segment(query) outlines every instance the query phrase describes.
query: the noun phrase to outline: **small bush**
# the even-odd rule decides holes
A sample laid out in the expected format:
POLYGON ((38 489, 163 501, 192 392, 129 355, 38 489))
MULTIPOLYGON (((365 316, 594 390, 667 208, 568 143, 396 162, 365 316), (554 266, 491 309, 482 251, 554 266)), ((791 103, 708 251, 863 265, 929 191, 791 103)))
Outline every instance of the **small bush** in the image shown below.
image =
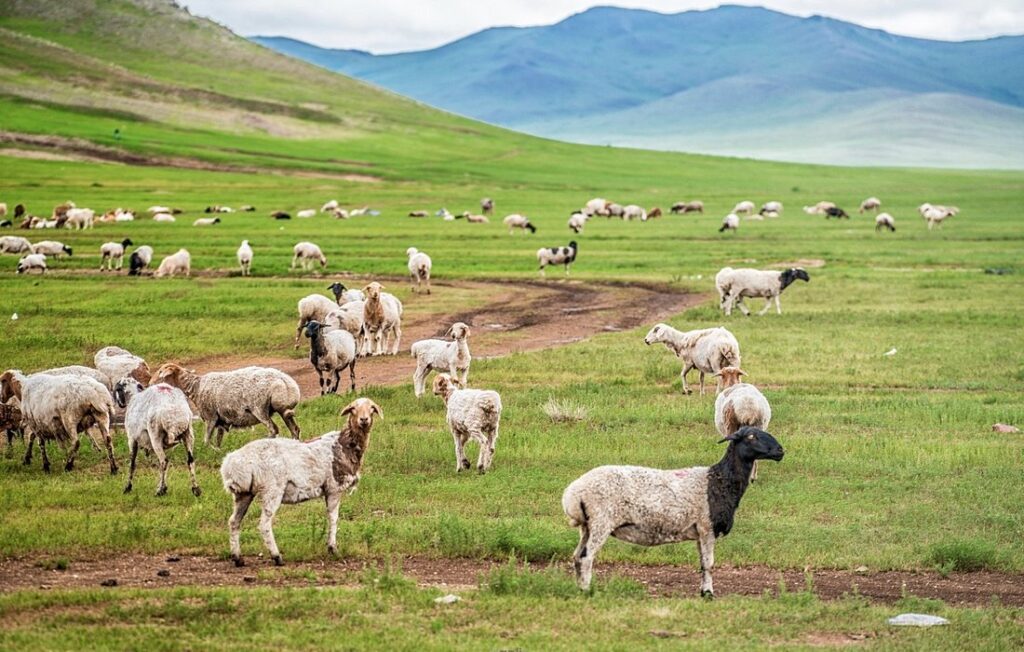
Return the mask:
POLYGON ((958 541, 939 544, 934 546, 929 556, 929 562, 944 574, 953 571, 969 572, 982 570, 995 567, 996 551, 994 546, 988 542, 978 541, 958 541))
POLYGON ((555 423, 570 422, 576 422, 586 420, 588 415, 585 407, 567 400, 557 401, 552 397, 543 406, 544 413, 555 423))

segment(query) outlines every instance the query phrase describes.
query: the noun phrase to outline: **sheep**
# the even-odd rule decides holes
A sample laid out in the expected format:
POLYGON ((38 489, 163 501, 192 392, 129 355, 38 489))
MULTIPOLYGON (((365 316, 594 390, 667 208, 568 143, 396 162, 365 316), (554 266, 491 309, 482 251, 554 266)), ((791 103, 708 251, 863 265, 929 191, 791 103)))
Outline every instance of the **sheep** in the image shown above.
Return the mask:
POLYGON ((836 218, 838 219, 842 218, 849 219, 850 217, 843 209, 837 206, 833 206, 826 209, 824 213, 826 219, 832 218, 836 218))
POLYGON ((341 306, 354 301, 365 301, 365 294, 361 291, 357 289, 349 289, 343 284, 339 282, 335 282, 326 289, 333 291, 337 304, 341 306))
POLYGON ((305 209, 297 211, 296 216, 298 218, 312 218, 316 216, 317 212, 315 209, 305 209))
POLYGON ((735 213, 731 213, 723 218, 721 228, 717 231, 721 233, 727 230, 737 231, 740 223, 739 217, 735 213))
POLYGON ((571 241, 568 246, 558 247, 542 248, 537 251, 537 257, 541 276, 546 276, 545 271, 545 267, 549 265, 564 264, 566 276, 569 274, 569 267, 575 261, 578 251, 578 246, 576 241, 571 241))
POLYGON ((74 254, 72 248, 57 241, 43 240, 32 245, 32 252, 36 254, 42 254, 53 257, 58 258, 65 254, 70 257, 74 254))
POLYGON ((753 462, 759 459, 783 460, 784 449, 772 435, 758 428, 744 427, 720 440, 729 444, 722 459, 715 466, 668 470, 631 466, 602 466, 589 471, 571 483, 562 494, 562 507, 572 526, 580 528, 580 540, 573 555, 574 570, 579 588, 585 591, 591 586, 594 559, 610 536, 637 545, 650 546, 696 540, 701 561, 701 596, 714 597, 712 574, 716 538, 727 535, 732 529, 736 510, 747 487, 753 462))
POLYGON ((326 329, 343 329, 352 335, 356 342, 357 356, 363 356, 369 355, 369 341, 364 328, 364 322, 365 300, 354 300, 336 308, 326 315, 323 325, 326 329))
POLYGON ((100 272, 104 271, 104 266, 109 271, 114 271, 116 262, 116 271, 122 270, 123 260, 127 248, 133 245, 132 239, 125 238, 122 242, 108 242, 102 245, 100 250, 101 254, 100 272))
POLYGON ((513 235, 515 229, 520 229, 524 232, 536 233, 536 228, 527 217, 520 214, 510 214, 503 219, 503 224, 509 228, 509 234, 513 235))
POLYGON ((467 340, 471 333, 469 326, 462 322, 455 322, 444 335, 452 335, 453 342, 435 339, 419 340, 411 346, 411 353, 418 363, 413 376, 415 397, 420 398, 425 392, 425 379, 432 370, 447 371, 452 379, 459 378, 458 384, 462 387, 466 387, 469 369, 472 359, 467 340))
POLYGON ((716 374, 724 367, 740 365, 741 359, 739 343, 731 332, 722 327, 694 330, 683 332, 663 323, 658 323, 650 329, 644 339, 645 344, 649 346, 655 343, 662 343, 684 363, 680 374, 683 394, 692 394, 686 380, 686 374, 693 369, 699 370, 700 396, 705 395, 705 374, 716 374))
POLYGON ((131 222, 135 220, 135 216, 134 212, 130 211, 125 211, 120 209, 116 209, 114 213, 114 222, 131 222))
POLYGON ((273 519, 281 504, 295 504, 321 497, 325 498, 328 521, 327 547, 330 555, 336 554, 336 537, 339 505, 343 494, 355 492, 360 479, 362 461, 366 452, 375 415, 383 419, 382 409, 369 398, 357 398, 340 412, 347 420, 342 430, 329 432, 309 442, 279 439, 254 441, 226 455, 220 468, 224 488, 233 497, 234 507, 229 523, 231 557, 236 567, 244 566, 240 544, 240 532, 243 519, 254 498, 259 497, 262 504, 259 531, 275 565, 284 565, 273 532, 273 519))
POLYGON ((623 207, 622 216, 624 220, 629 221, 635 218, 645 222, 648 218, 647 211, 635 204, 631 204, 623 207))
POLYGON ((103 371, 85 366, 81 365, 69 365, 67 366, 46 369, 37 373, 55 376, 75 376, 86 377, 96 381, 109 390, 112 386, 111 380, 103 371))
POLYGON ((297 306, 299 315, 299 321, 297 325, 294 343, 294 348, 299 348, 299 339, 306 324, 312 321, 317 321, 324 324, 328 315, 338 307, 337 303, 322 295, 318 294, 313 294, 300 299, 297 306))
POLYGON ((409 247, 406 252, 408 258, 408 262, 407 266, 413 282, 412 291, 418 293, 422 284, 426 283, 426 293, 431 294, 430 280, 432 265, 431 259, 426 253, 418 251, 415 247, 409 247))
POLYGON ((704 205, 702 201, 695 200, 688 202, 677 202, 671 207, 670 212, 674 214, 684 214, 692 212, 695 212, 703 214, 704 205))
POLYGON ((470 213, 469 211, 465 211, 462 215, 462 218, 466 219, 467 223, 489 223, 489 218, 485 215, 475 215, 470 213))
POLYGON ((323 204, 320 209, 320 212, 323 213, 331 212, 339 208, 340 204, 339 204, 338 200, 334 199, 323 204))
POLYGON ((322 252, 319 246, 310 242, 304 241, 296 244, 293 248, 294 255, 291 265, 291 269, 295 269, 296 264, 301 260, 302 271, 309 271, 313 266, 315 261, 319 261, 321 268, 326 268, 327 264, 327 258, 322 252))
POLYGON ((310 340, 310 361, 318 375, 322 395, 338 392, 341 372, 348 368, 350 373, 351 391, 356 392, 356 378, 355 367, 357 359, 357 349, 355 339, 351 333, 343 329, 326 330, 320 322, 311 321, 306 325, 305 334, 310 340), (333 387, 329 376, 333 374, 333 387))
POLYGON ((152 216, 152 221, 160 223, 173 223, 177 220, 172 214, 166 213, 158 213, 152 216))
POLYGON ((623 218, 628 220, 625 215, 625 208, 623 205, 616 203, 608 203, 604 211, 600 213, 610 218, 615 217, 623 218))
POLYGON ((892 232, 896 231, 894 218, 888 213, 879 213, 875 219, 875 228, 876 232, 884 228, 892 232))
POLYGON ((16 273, 21 274, 26 273, 32 270, 39 270, 41 274, 45 274, 47 270, 46 257, 42 254, 28 254, 20 259, 17 265, 16 273))
POLYGON ((607 208, 612 203, 602 198, 596 198, 588 201, 584 206, 582 212, 590 216, 597 214, 599 215, 610 216, 607 208))
POLYGON ((738 215, 741 214, 750 214, 754 212, 756 207, 754 203, 748 200, 744 200, 736 204, 731 212, 738 215))
POLYGON ((20 236, 2 236, 0 239, 0 254, 18 254, 27 253, 32 251, 32 243, 27 239, 20 236))
POLYGON ((197 481, 195 471, 194 438, 192 430, 192 413, 185 395, 181 390, 166 384, 158 384, 145 388, 135 379, 125 377, 116 382, 114 388, 114 402, 125 411, 124 425, 128 440, 130 460, 128 478, 123 493, 128 494, 133 490, 133 481, 139 449, 154 453, 160 465, 160 476, 155 496, 162 496, 167 494, 166 476, 169 463, 167 451, 181 443, 185 445, 186 459, 190 474, 192 493, 198 498, 202 493, 197 481))
POLYGON ((68 450, 65 471, 72 471, 79 446, 79 433, 86 432, 91 438, 93 428, 104 441, 111 474, 116 474, 118 469, 113 453, 110 432, 110 422, 113 405, 109 389, 90 377, 77 375, 54 375, 43 373, 25 375, 16 370, 9 370, 0 375, 0 403, 5 403, 14 398, 20 402, 23 429, 28 436, 28 444, 23 464, 31 464, 33 442, 39 439, 44 472, 49 473, 50 467, 45 441, 55 440, 68 450))
POLYGON ((236 253, 237 259, 240 266, 242 276, 251 276, 251 267, 253 259, 253 251, 248 240, 243 240, 236 253))
POLYGON ((65 215, 66 219, 62 225, 68 228, 73 228, 77 230, 93 228, 95 214, 92 209, 84 208, 71 208, 66 211, 65 215))
POLYGON ((130 264, 129 275, 134 276, 140 275, 150 264, 154 253, 152 247, 144 245, 137 248, 130 256, 130 264))
POLYGON ((368 355, 384 355, 387 348, 390 355, 397 354, 399 348, 401 336, 401 317, 403 310, 401 302, 391 294, 380 292, 384 287, 380 283, 372 282, 364 288, 367 298, 364 307, 364 327, 366 332, 368 355), (391 340, 391 346, 387 346, 388 340, 391 340))
POLYGON ((276 220, 291 220, 291 215, 284 211, 275 211, 270 213, 270 216, 276 220))
POLYGON ((424 218, 428 216, 428 212, 424 210, 415 210, 408 213, 408 217, 419 218, 424 218))
POLYGON ((146 212, 152 214, 165 213, 169 214, 176 212, 171 208, 166 206, 158 205, 147 207, 146 212))
POLYGON ((443 221, 454 221, 456 218, 447 208, 443 207, 437 211, 436 215, 442 217, 443 221))
POLYGON ((484 197, 480 202, 482 212, 487 215, 493 214, 495 206, 494 200, 488 197, 484 197))
MULTIPOLYGON (((721 381, 722 389, 715 402, 715 424, 719 434, 725 437, 745 426, 749 426, 764 430, 768 428, 771 420, 771 407, 764 395, 754 385, 740 382, 740 377, 747 374, 737 366, 730 366, 721 369, 718 375, 721 381)), ((752 483, 757 479, 757 465, 756 460, 752 467, 750 479, 752 483)))
POLYGON ((104 375, 106 379, 104 383, 112 388, 117 381, 128 376, 146 387, 151 376, 150 370, 145 360, 118 346, 107 346, 97 351, 94 355, 94 363, 95 369, 104 375))
POLYGON ((256 212, 256 207, 251 205, 244 205, 239 208, 239 211, 244 212, 256 212))
POLYGON ((766 299, 766 304, 758 314, 762 315, 769 309, 773 298, 776 305, 777 313, 781 314, 779 296, 789 285, 799 279, 809 282, 809 274, 802 268, 792 268, 782 271, 773 270, 737 269, 725 267, 715 277, 716 284, 720 297, 720 308, 729 316, 734 305, 739 307, 744 314, 749 316, 750 312, 743 303, 743 297, 762 297, 766 299))
POLYGON ((778 201, 770 201, 763 204, 759 212, 762 216, 769 217, 771 213, 775 213, 772 217, 778 217, 783 211, 783 204, 778 201))
POLYGON ((198 218, 193 222, 193 226, 210 226, 221 223, 220 217, 215 217, 213 218, 198 218))
POLYGON ((205 213, 233 213, 234 211, 231 207, 218 205, 211 206, 207 206, 204 210, 205 213))
POLYGON ((275 413, 280 415, 285 425, 295 439, 299 439, 300 429, 294 417, 294 410, 300 399, 299 386, 291 377, 277 369, 251 366, 224 372, 211 372, 201 376, 174 363, 164 363, 151 377, 150 384, 165 383, 181 389, 196 407, 205 425, 204 443, 211 444, 212 435, 216 435, 215 447, 220 448, 225 432, 233 428, 248 427, 260 423, 266 426, 271 437, 277 437, 279 430, 272 417, 275 413))
POLYGON ((174 254, 165 257, 161 262, 154 276, 160 278, 167 276, 174 276, 183 273, 186 277, 190 277, 191 265, 191 259, 190 254, 187 250, 182 248, 174 254))
POLYGON ((950 207, 931 205, 922 213, 923 218, 926 220, 929 232, 936 224, 941 227, 941 223, 946 219, 955 215, 959 209, 955 207, 950 207))
POLYGON ((349 219, 351 216, 347 210, 338 208, 334 210, 332 214, 335 219, 349 219))
POLYGON ((573 212, 568 221, 568 227, 576 234, 582 233, 585 225, 588 220, 587 216, 580 212, 573 212))
POLYGON ((878 211, 881 206, 881 201, 876 197, 870 197, 861 202, 859 209, 859 213, 863 214, 866 211, 878 211))
POLYGON ((470 468, 470 463, 465 455, 464 446, 471 439, 477 442, 480 446, 476 470, 481 474, 487 473, 493 461, 499 429, 502 406, 500 396, 496 391, 458 388, 456 382, 446 373, 440 373, 434 378, 433 393, 442 397, 446 405, 446 420, 454 440, 456 461, 456 472, 470 468))
POLYGON ((375 215, 380 213, 376 211, 371 211, 370 206, 363 206, 362 208, 354 209, 349 212, 350 216, 354 217, 367 215, 371 213, 375 215))
POLYGON ((836 208, 835 203, 828 201, 818 201, 815 205, 802 207, 804 212, 811 215, 825 215, 829 208, 836 208))
POLYGON ((663 214, 661 207, 653 207, 649 210, 647 215, 648 219, 660 218, 663 214))

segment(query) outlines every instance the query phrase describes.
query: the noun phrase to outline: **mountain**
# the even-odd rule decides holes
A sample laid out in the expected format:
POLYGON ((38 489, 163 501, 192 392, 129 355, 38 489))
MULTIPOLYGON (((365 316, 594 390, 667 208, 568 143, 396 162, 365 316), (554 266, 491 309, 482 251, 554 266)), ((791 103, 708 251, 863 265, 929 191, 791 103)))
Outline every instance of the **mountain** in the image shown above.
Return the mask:
POLYGON ((946 42, 904 37, 824 17, 800 18, 757 7, 723 6, 716 9, 669 14, 607 7, 596 7, 546 27, 488 29, 433 50, 378 56, 356 50, 330 50, 279 37, 253 37, 261 45, 373 83, 448 111, 535 134, 590 143, 627 145, 811 162, 972 167, 1024 167, 1024 36, 1004 37, 968 42, 946 42))

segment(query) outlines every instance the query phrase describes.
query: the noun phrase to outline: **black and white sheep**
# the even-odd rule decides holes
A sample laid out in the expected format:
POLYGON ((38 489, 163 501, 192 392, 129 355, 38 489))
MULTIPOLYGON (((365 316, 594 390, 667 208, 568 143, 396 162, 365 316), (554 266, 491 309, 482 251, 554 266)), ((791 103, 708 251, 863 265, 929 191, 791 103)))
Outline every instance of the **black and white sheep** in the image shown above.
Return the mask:
POLYGON ((578 246, 576 241, 571 241, 567 246, 542 248, 537 251, 537 258, 539 265, 539 271, 542 276, 545 276, 545 267, 549 265, 563 264, 565 267, 565 272, 568 276, 570 266, 576 259, 578 251, 578 246))
POLYGON ((508 227, 510 235, 514 234, 514 229, 519 229, 525 232, 535 233, 537 229, 526 216, 519 214, 512 214, 507 216, 503 220, 503 224, 508 227))
POLYGON ((33 253, 22 257, 17 264, 16 273, 21 274, 26 273, 32 270, 39 270, 43 275, 48 270, 45 254, 37 254, 33 253))
POLYGON ((101 256, 100 271, 104 271, 105 267, 109 271, 113 271, 116 264, 116 271, 122 270, 123 260, 127 248, 133 245, 132 239, 126 238, 120 242, 108 242, 102 245, 100 250, 101 256))
POLYGON ((766 304, 758 314, 762 315, 770 309, 773 298, 779 315, 781 312, 779 296, 785 289, 798 279, 809 283, 809 274, 802 268, 791 268, 783 271, 769 270, 758 270, 746 268, 736 269, 725 267, 715 276, 716 286, 720 296, 720 307, 726 315, 730 315, 733 307, 739 307, 744 314, 749 316, 750 312, 742 301, 746 297, 762 297, 766 299, 766 304))
POLYGON ((721 233, 727 230, 737 231, 740 224, 740 219, 736 214, 731 213, 723 218, 721 228, 717 231, 721 233))
POLYGON ((147 269, 152 261, 153 253, 153 248, 147 245, 139 246, 131 255, 129 262, 130 264, 129 275, 134 276, 141 275, 143 271, 147 269))
POLYGON ((343 329, 326 330, 319 321, 311 321, 306 325, 305 334, 310 340, 310 361, 318 375, 322 395, 338 392, 341 374, 346 368, 349 369, 352 393, 356 391, 356 376, 355 367, 357 359, 357 350, 356 341, 351 333, 343 329), (333 375, 333 385, 330 383, 333 375))
POLYGON ((887 213, 878 213, 875 219, 875 228, 876 232, 884 228, 892 232, 896 230, 894 217, 887 213))
POLYGON ((60 242, 44 240, 36 243, 32 245, 32 252, 36 254, 42 254, 51 257, 58 258, 64 255, 70 257, 74 254, 72 248, 60 242))

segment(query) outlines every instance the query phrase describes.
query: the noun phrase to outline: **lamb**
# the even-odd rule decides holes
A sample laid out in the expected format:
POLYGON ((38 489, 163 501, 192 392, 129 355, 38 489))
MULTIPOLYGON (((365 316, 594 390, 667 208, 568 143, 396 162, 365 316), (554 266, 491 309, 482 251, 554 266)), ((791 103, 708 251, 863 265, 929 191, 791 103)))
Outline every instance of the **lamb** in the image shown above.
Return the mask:
POLYGON ((732 529, 736 510, 747 487, 753 462, 759 459, 783 460, 784 449, 772 435, 758 428, 744 427, 722 439, 730 443, 723 457, 715 466, 668 470, 631 466, 604 466, 593 469, 571 483, 562 495, 562 506, 572 525, 580 529, 580 540, 573 555, 574 568, 578 586, 585 591, 590 589, 594 560, 609 536, 642 546, 650 546, 696 540, 701 560, 701 596, 714 597, 712 574, 716 538, 727 535, 732 529))
POLYGON ((841 208, 837 206, 833 206, 826 209, 824 213, 826 219, 832 218, 836 218, 838 219, 842 218, 849 219, 849 215, 841 208))
POLYGON ((134 212, 130 211, 126 211, 119 208, 114 211, 114 222, 131 222, 135 220, 135 216, 134 212))
POLYGON ((930 205, 922 214, 927 223, 929 232, 936 224, 941 227, 941 223, 947 218, 955 216, 959 209, 955 207, 950 207, 930 205))
POLYGON ((343 284, 339 282, 335 282, 326 289, 333 291, 337 304, 341 306, 347 303, 358 301, 365 301, 365 295, 362 291, 355 289, 349 289, 343 284))
POLYGON ((101 246, 101 257, 100 272, 104 271, 105 265, 108 271, 114 271, 116 262, 116 271, 122 270, 123 260, 127 248, 133 245, 132 239, 125 238, 122 242, 107 242, 101 246))
POLYGON ((602 198, 596 198, 588 201, 583 208, 582 212, 590 216, 597 214, 598 215, 611 216, 608 210, 608 206, 612 203, 602 198))
POLYGON ((763 204, 759 213, 760 215, 768 217, 770 213, 774 213, 774 217, 778 217, 783 211, 783 204, 778 201, 770 201, 763 204))
POLYGON ((470 464, 464 453, 464 446, 470 438, 480 445, 477 465, 477 469, 480 474, 486 473, 490 468, 494 458, 496 442, 498 438, 502 404, 499 394, 492 390, 458 389, 455 382, 447 373, 440 373, 434 378, 433 393, 442 397, 447 407, 446 420, 454 439, 456 462, 456 472, 470 468, 470 464))
POLYGON ((435 339, 419 340, 411 346, 411 353, 418 363, 413 376, 415 397, 420 398, 425 392, 425 380, 430 371, 447 371, 452 379, 460 378, 458 384, 462 387, 466 387, 469 369, 472 359, 467 340, 471 333, 469 326, 462 322, 455 322, 444 335, 452 335, 453 342, 435 339))
POLYGON ((879 213, 875 219, 875 228, 876 232, 884 228, 892 232, 896 231, 894 218, 888 213, 879 213))
POLYGON ((859 209, 859 213, 863 214, 866 211, 878 211, 881 206, 881 201, 876 197, 870 197, 861 202, 859 209))
POLYGON ((24 436, 22 430, 22 415, 19 405, 4 403, 0 403, 0 434, 6 435, 7 445, 7 456, 13 455, 13 443, 16 436, 24 436))
POLYGON ((333 211, 339 208, 340 204, 339 204, 338 200, 334 199, 324 203, 320 209, 320 213, 325 213, 333 211))
POLYGON ((503 224, 509 228, 509 234, 513 235, 515 229, 520 229, 524 232, 536 233, 536 227, 530 222, 528 218, 520 214, 510 214, 503 219, 503 224))
POLYGON ((339 505, 343 494, 355 492, 360 478, 362 461, 366 452, 375 415, 383 419, 382 409, 370 399, 358 398, 343 409, 340 416, 348 416, 344 429, 327 433, 309 442, 270 439, 256 440, 225 456, 220 470, 225 490, 233 497, 234 509, 229 521, 231 557, 236 567, 244 566, 240 545, 240 533, 242 521, 254 498, 259 497, 262 505, 259 531, 275 565, 284 565, 273 532, 273 519, 281 504, 296 504, 321 497, 325 498, 328 521, 328 553, 336 554, 336 537, 339 505))
POLYGON ((420 251, 414 247, 407 248, 408 264, 408 268, 413 282, 412 291, 418 293, 422 284, 426 283, 426 293, 431 294, 430 279, 432 264, 431 258, 425 253, 420 251))
POLYGON ((750 214, 754 212, 756 207, 754 203, 748 200, 744 200, 736 204, 731 212, 738 215, 741 214, 750 214))
POLYGON ((470 213, 469 211, 465 211, 461 216, 463 218, 469 223, 489 223, 488 217, 484 215, 475 215, 470 213))
POLYGON ((139 449, 154 453, 160 465, 160 477, 155 496, 164 496, 167 492, 166 475, 169 464, 167 451, 181 443, 185 445, 186 459, 190 474, 192 493, 198 498, 202 493, 197 481, 195 471, 194 438, 192 430, 192 413, 184 393, 179 389, 166 384, 158 384, 146 388, 133 378, 123 378, 116 382, 114 389, 114 402, 125 411, 125 429, 128 439, 130 462, 128 479, 123 491, 126 495, 132 491, 137 458, 139 449))
POLYGON ((494 200, 488 197, 484 197, 480 202, 482 212, 486 215, 494 214, 493 213, 495 206, 494 200))
POLYGON ((218 205, 211 206, 207 206, 204 210, 205 213, 233 213, 234 211, 231 207, 218 205))
POLYGON ((32 252, 36 254, 42 254, 53 257, 58 258, 65 254, 70 257, 74 254, 72 248, 57 241, 43 240, 32 245, 32 252))
POLYGON ((623 205, 616 203, 608 203, 603 211, 599 213, 604 215, 607 217, 616 217, 625 218, 625 208, 623 205))
POLYGON ((549 265, 563 264, 565 267, 565 272, 568 276, 570 265, 575 261, 578 251, 578 246, 576 241, 571 241, 568 246, 560 247, 541 248, 537 252, 537 257, 541 276, 546 276, 545 271, 545 267, 549 265))
POLYGON ((267 427, 271 437, 276 437, 280 431, 271 417, 278 413, 294 438, 299 439, 300 429, 294 418, 294 410, 300 399, 300 391, 296 382, 286 374, 276 369, 252 366, 224 372, 211 372, 201 376, 174 363, 165 363, 150 378, 150 384, 165 383, 181 389, 196 407, 205 424, 205 444, 211 444, 211 435, 216 435, 215 447, 220 447, 225 432, 233 428, 248 427, 260 423, 267 427))
POLYGON ((811 215, 825 215, 829 208, 836 208, 836 204, 829 201, 818 201, 815 205, 802 207, 804 212, 811 215))
POLYGON ((692 212, 703 214, 704 208, 703 202, 698 200, 687 202, 677 202, 671 207, 670 212, 677 214, 684 214, 692 212))
POLYGON ((129 275, 134 276, 140 275, 150 264, 154 253, 152 247, 144 245, 137 248, 130 256, 130 264, 129 275))
POLYGON ((160 278, 167 276, 174 276, 183 273, 186 277, 190 277, 191 265, 191 259, 190 254, 187 250, 182 248, 175 253, 164 258, 161 262, 154 276, 160 278))
POLYGON ((126 377, 130 377, 145 386, 147 385, 151 376, 150 370, 145 360, 118 346, 107 346, 97 351, 94 356, 94 363, 95 369, 104 375, 106 379, 104 383, 112 389, 116 382, 126 377))
POLYGON ((302 271, 309 271, 313 266, 315 261, 319 261, 321 268, 326 268, 327 264, 327 258, 322 252, 319 246, 310 242, 304 241, 296 244, 293 248, 294 255, 291 265, 291 269, 295 269, 296 263, 301 261, 302 271))
POLYGON ((66 219, 62 225, 68 228, 73 228, 77 230, 93 228, 95 214, 92 209, 84 208, 71 208, 66 211, 65 215, 66 219))
POLYGON ((240 266, 242 276, 250 276, 253 257, 253 251, 248 240, 243 240, 236 254, 238 262, 240 266))
POLYGON ((769 309, 773 298, 776 305, 777 313, 781 314, 779 296, 789 285, 799 279, 809 282, 809 276, 803 268, 792 268, 782 271, 773 270, 737 269, 725 267, 716 274, 716 284, 720 297, 720 306, 727 316, 731 314, 733 306, 738 306, 744 314, 749 316, 750 312, 743 303, 743 297, 762 297, 766 299, 766 304, 758 314, 762 315, 769 309))
POLYGON ((47 270, 46 257, 42 254, 28 254, 20 259, 17 265, 16 273, 21 274, 26 273, 32 270, 39 270, 41 274, 45 274, 47 270))
POLYGON ((118 469, 113 454, 110 433, 110 421, 113 405, 108 389, 92 378, 76 375, 52 375, 44 373, 25 375, 14 369, 0 374, 0 403, 5 403, 14 398, 19 401, 22 414, 22 425, 29 439, 23 464, 31 464, 33 442, 39 439, 44 472, 49 473, 50 467, 45 441, 55 440, 68 450, 65 471, 72 471, 79 446, 79 433, 86 432, 92 437, 93 428, 104 441, 111 474, 116 474, 118 469))
POLYGON ((399 348, 401 336, 401 318, 403 310, 401 302, 391 294, 380 292, 384 287, 380 283, 372 282, 364 288, 367 298, 364 307, 364 327, 366 331, 368 354, 373 355, 385 355, 385 350, 392 355, 397 354, 399 348))
POLYGON ((327 316, 339 307, 337 303, 322 295, 318 294, 311 294, 299 300, 298 305, 299 321, 297 326, 294 344, 294 348, 298 349, 299 343, 299 339, 306 324, 312 321, 316 321, 323 323, 327 320, 327 316))
POLYGON ((638 219, 645 222, 648 218, 647 211, 638 205, 632 204, 623 207, 622 214, 622 218, 627 221, 634 219, 638 219))
POLYGON ((587 216, 580 212, 573 212, 568 221, 568 227, 576 234, 582 233, 585 225, 588 220, 587 216))
POLYGON ((193 222, 193 226, 210 226, 221 223, 220 217, 215 217, 213 218, 198 218, 193 222))
MULTIPOLYGON (((716 399, 715 406, 715 424, 718 431, 724 438, 744 426, 751 426, 762 430, 767 429, 771 419, 771 408, 766 398, 754 385, 740 382, 740 377, 747 374, 737 366, 729 366, 720 370, 719 374, 723 389, 716 399)), ((757 478, 757 464, 755 460, 752 468, 750 480, 754 482, 757 478)))
POLYGON ((317 212, 315 209, 305 209, 297 211, 296 216, 298 218, 312 218, 316 216, 317 212))
POLYGON ((355 366, 357 359, 356 343, 352 334, 343 329, 327 330, 318 321, 312 321, 307 324, 305 332, 310 341, 310 360, 318 375, 322 395, 337 393, 340 382, 340 375, 345 368, 349 368, 352 393, 356 390, 355 366), (334 378, 334 385, 330 384, 330 373, 334 378), (325 379, 325 371, 328 375, 325 379))
POLYGON ((740 365, 741 357, 739 344, 733 333, 722 327, 694 330, 682 332, 662 322, 652 327, 643 340, 647 346, 661 342, 684 363, 680 374, 684 394, 692 393, 686 381, 686 374, 693 369, 699 370, 700 396, 705 394, 705 374, 717 374, 722 368, 740 365))
POLYGON ((160 223, 173 223, 177 220, 172 214, 168 213, 158 213, 152 216, 152 221, 160 223))
POLYGON ((408 213, 408 217, 419 218, 423 218, 428 217, 428 212, 424 210, 413 210, 408 213))
POLYGON ((723 218, 722 225, 717 232, 721 233, 727 230, 737 231, 740 223, 739 217, 735 213, 731 213, 723 218))
POLYGON ((661 207, 652 207, 648 213, 648 219, 660 218, 663 214, 661 207))
POLYGON ((0 239, 0 254, 20 254, 32 252, 32 243, 27 239, 20 236, 2 236, 0 239))

